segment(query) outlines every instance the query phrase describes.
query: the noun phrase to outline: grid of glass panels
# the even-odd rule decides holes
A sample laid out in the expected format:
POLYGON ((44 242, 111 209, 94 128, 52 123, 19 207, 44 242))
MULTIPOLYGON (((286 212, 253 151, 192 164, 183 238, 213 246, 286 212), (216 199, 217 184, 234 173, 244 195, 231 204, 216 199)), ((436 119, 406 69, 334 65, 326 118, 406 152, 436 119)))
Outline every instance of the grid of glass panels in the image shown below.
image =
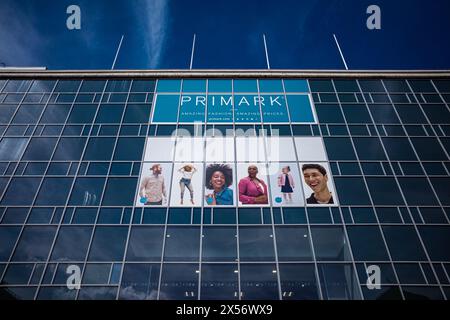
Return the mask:
POLYGON ((281 83, 286 96, 289 80, 307 84, 305 93, 311 96, 316 123, 266 122, 263 117, 253 123, 203 121, 201 133, 205 135, 215 132, 243 132, 253 137, 267 139, 276 134, 288 138, 318 137, 323 140, 340 205, 335 207, 282 206, 250 207, 140 207, 135 204, 140 173, 144 164, 144 148, 148 138, 169 137, 174 133, 199 134, 198 124, 177 121, 165 124, 151 122, 157 80, 151 79, 0 80, 0 291, 2 295, 23 299, 317 299, 450 299, 450 255, 446 245, 450 242, 450 109, 450 79, 308 79, 276 79, 272 82, 220 79, 191 81, 187 91, 198 92, 196 85, 206 83, 206 93, 218 91, 236 93, 236 82, 246 90, 252 81, 259 88, 276 86, 281 83), (81 269, 81 290, 68 290, 66 268, 75 265, 81 269), (367 268, 374 265, 380 268, 381 289, 367 288, 367 268))

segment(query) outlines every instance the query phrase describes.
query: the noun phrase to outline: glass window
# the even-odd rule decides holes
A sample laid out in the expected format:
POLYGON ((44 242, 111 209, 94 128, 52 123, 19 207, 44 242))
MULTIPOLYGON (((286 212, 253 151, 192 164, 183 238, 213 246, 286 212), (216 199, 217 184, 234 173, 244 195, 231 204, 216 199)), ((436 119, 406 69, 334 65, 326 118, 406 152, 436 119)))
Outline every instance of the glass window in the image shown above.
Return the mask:
POLYGON ((158 80, 157 85, 157 92, 180 92, 181 90, 181 80, 163 79, 165 80, 158 80))
POLYGON ((126 108, 126 109, 123 121, 125 123, 148 123, 150 120, 150 110, 151 106, 150 105, 142 104, 128 104, 126 108))
POLYGON ((38 205, 63 205, 66 203, 72 184, 73 178, 45 178, 43 182, 37 197, 35 204, 38 205))
POLYGON ((237 232, 236 228, 232 227, 212 227, 206 226, 203 228, 202 243, 203 248, 202 251, 202 261, 236 261, 237 257, 237 232))
POLYGON ((320 123, 345 123, 342 113, 340 109, 339 105, 327 104, 329 105, 323 104, 316 104, 316 112, 320 123))
POLYGON ((421 261, 426 260, 426 256, 423 250, 420 242, 416 232, 413 227, 409 226, 383 226, 382 229, 393 260, 396 261, 421 261))
POLYGON ((201 277, 201 294, 200 298, 203 300, 237 300, 239 296, 238 293, 239 289, 238 284, 238 269, 237 265, 231 264, 207 264, 203 263, 201 269, 202 274, 201 277))
POLYGON ((358 205, 366 205, 370 204, 370 199, 367 192, 364 182, 362 178, 352 177, 335 177, 334 180, 339 198, 340 203, 343 205, 351 205, 349 204, 358 205))
POLYGON ((326 300, 357 300, 361 299, 358 282, 352 265, 348 264, 318 264, 318 271, 322 290, 323 298, 326 300))
POLYGON ((2 199, 1 204, 4 205, 31 205, 33 201, 36 192, 39 186, 41 178, 23 178, 19 177, 17 178, 13 178, 10 183, 7 190, 2 199))
POLYGON ((164 264, 162 271, 160 291, 159 299, 164 300, 198 300, 198 282, 199 270, 198 264, 164 264))
POLYGON ((17 111, 12 122, 12 123, 17 124, 26 124, 37 123, 42 112, 44 108, 44 105, 22 104, 17 111))
POLYGON ((399 183, 407 202, 410 205, 438 205, 437 200, 426 178, 398 177, 399 183))
POLYGON ((358 85, 356 81, 357 80, 341 79, 335 79, 334 82, 337 92, 360 92, 358 85))
POLYGON ((331 80, 309 80, 309 84, 312 92, 334 92, 334 90, 333 85, 331 80))
POLYGON ((163 242, 164 238, 164 227, 133 227, 130 236, 128 245, 127 256, 127 261, 161 261, 162 249, 163 242))
POLYGON ((30 92, 52 92, 54 86, 56 82, 55 80, 35 80, 32 85, 29 91, 30 92))
POLYGON ((109 276, 111 268, 111 264, 95 264, 89 263, 91 264, 86 264, 84 271, 82 282, 82 284, 108 284, 109 276))
POLYGON ((50 287, 40 287, 37 299, 40 300, 74 300, 76 296, 76 290, 71 290, 66 287, 68 286, 54 286, 50 287))
POLYGON ((374 226, 347 226, 347 231, 355 261, 389 261, 389 259, 379 228, 374 226))
POLYGON ((186 92, 193 93, 191 92, 200 93, 205 93, 206 91, 206 80, 202 79, 184 79, 182 83, 182 91, 186 93, 186 92))
POLYGON ((343 104, 342 107, 346 119, 348 123, 370 123, 371 125, 372 121, 371 118, 366 106, 362 104, 355 104, 349 105, 343 104))
POLYGON ((430 80, 408 80, 409 83, 414 92, 419 93, 417 92, 424 93, 432 93, 436 92, 430 80))
POLYGON ((277 278, 277 272, 275 264, 246 264, 244 263, 240 265, 240 275, 241 285, 242 299, 247 300, 276 300, 280 299, 277 278))
POLYGON ((103 200, 102 205, 120 206, 133 205, 137 183, 137 178, 109 178, 106 187, 103 200))
POLYGON ((216 93, 220 92, 227 93, 231 93, 232 91, 232 80, 224 79, 209 79, 208 82, 208 92, 212 92, 216 93))
POLYGON ((399 104, 396 104, 395 107, 398 113, 401 120, 404 124, 418 124, 427 123, 427 121, 421 109, 418 105, 412 104, 407 104, 403 105, 399 104))
POLYGON ((153 112, 153 116, 152 121, 158 123, 170 123, 177 122, 178 109, 180 102, 180 95, 175 95, 157 94, 155 100, 153 112))
POLYGON ((92 227, 78 226, 61 226, 55 243, 51 257, 51 261, 84 261, 87 253, 88 247, 92 232, 93 228, 92 227))
POLYGON ((416 137, 418 138, 411 138, 412 143, 419 156, 420 160, 429 161, 443 160, 444 161, 448 160, 446 155, 440 144, 438 139, 434 138, 422 138, 416 137))
POLYGON ((54 90, 56 92, 77 92, 80 85, 81 81, 77 80, 59 80, 54 90))
POLYGON ((14 254, 12 258, 13 261, 46 261, 56 232, 56 227, 46 226, 29 226, 24 228, 24 229, 14 254))
POLYGON ((395 266, 399 280, 401 284, 426 284, 426 282, 419 264, 415 264, 409 263, 408 264, 402 263, 403 264, 396 263, 395 266))
POLYGON ((124 111, 125 105, 121 104, 101 104, 98 111, 96 118, 95 123, 120 123, 124 111))
POLYGON ((282 299, 285 300, 318 300, 319 297, 314 265, 310 264, 279 264, 282 299))
POLYGON ((81 123, 79 124, 88 123, 92 123, 93 120, 97 110, 97 104, 74 104, 70 115, 67 121, 67 123, 81 123))
POLYGON ((9 264, 9 265, 3 278, 2 283, 2 284, 7 285, 18 285, 22 284, 26 285, 27 284, 33 270, 34 264, 9 264))
POLYGON ((49 224, 51 220, 53 213, 53 208, 32 208, 27 223, 32 224, 49 224))
POLYGON ((286 92, 309 92, 308 84, 307 80, 291 79, 284 79, 284 87, 286 92))
POLYGON ((103 138, 93 137, 89 139, 84 156, 83 160, 110 160, 111 158, 116 138, 103 138))
POLYGON ((145 140, 145 138, 136 138, 122 137, 118 138, 114 156, 113 160, 135 160, 140 161, 142 158, 143 149, 145 140))
POLYGON ((313 245, 316 255, 316 259, 319 261, 346 261, 351 260, 350 253, 347 242, 345 239, 345 235, 342 227, 311 227, 311 233, 313 241, 313 245))
POLYGON ((387 160, 383 149, 379 139, 377 138, 355 137, 354 136, 353 141, 360 160, 387 160))
POLYGON ((283 85, 281 79, 261 79, 263 80, 259 80, 259 91, 263 93, 263 92, 272 93, 282 93, 283 91, 283 85))
POLYGON ((308 95, 286 95, 291 121, 292 122, 300 123, 305 122, 315 122, 310 99, 308 95))
POLYGON ((78 137, 71 137, 73 138, 66 137, 62 137, 59 141, 54 155, 52 160, 80 160, 83 151, 86 143, 86 138, 78 137))
POLYGON ((407 138, 381 138, 384 146, 388 155, 390 160, 417 160, 413 150, 407 138))
POLYGON ((80 292, 77 298, 77 300, 115 300, 116 298, 118 288, 114 287, 103 287, 99 286, 93 287, 85 287, 87 286, 80 288, 80 292))
POLYGON ((16 105, 5 105, 0 104, 0 123, 4 124, 8 124, 12 118, 14 114, 17 107, 16 105))
POLYGON ((376 124, 381 123, 391 124, 395 124, 400 123, 400 121, 396 114, 395 110, 394 109, 391 105, 369 105, 369 109, 376 124))
POLYGON ((234 92, 241 93, 255 93, 258 91, 257 88, 257 81, 253 79, 241 79, 237 80, 233 80, 234 90, 234 92))
POLYGON ((240 261, 271 261, 275 259, 272 229, 265 227, 239 227, 239 239, 240 261))
POLYGON ((74 185, 69 202, 69 205, 79 205, 86 206, 99 205, 105 181, 105 178, 90 178, 78 177, 74 185))
POLYGON ((385 92, 385 90, 381 81, 382 80, 359 80, 359 83, 363 92, 385 92))
POLYGON ((0 241, 2 244, 0 247, 0 261, 8 261, 11 253, 13 249, 21 230, 21 227, 9 226, 0 226, 0 241))
POLYGON ((82 92, 103 92, 103 90, 105 86, 106 81, 104 80, 84 80, 79 91, 82 92))
POLYGON ((97 208, 76 208, 76 210, 74 214, 73 215, 72 224, 94 224, 96 220, 97 212, 97 208))
POLYGON ((48 160, 50 159, 56 144, 58 138, 32 138, 23 156, 23 160, 48 160))
POLYGON ((158 287, 160 271, 160 264, 130 264, 126 263, 124 267, 122 277, 122 281, 119 295, 119 299, 128 300, 156 300, 157 296, 158 287))
POLYGON ((404 92, 411 92, 411 91, 405 80, 383 80, 388 92, 399 92, 397 93, 404 92))
POLYGON ((448 192, 449 189, 450 191, 450 178, 447 177, 443 178, 437 178, 434 177, 430 178, 432 185, 433 185, 437 195, 442 204, 447 206, 450 205, 450 198, 448 192))
POLYGON ((21 156, 27 145, 28 139, 29 138, 3 138, 0 142, 0 160, 19 160, 21 156))
POLYGON ((20 224, 24 223, 28 213, 29 208, 19 208, 9 207, 11 208, 7 208, 6 212, 4 214, 3 218, 1 219, 1 223, 4 224, 20 224))
POLYGON ((125 245, 127 237, 128 231, 128 227, 121 227, 117 226, 111 227, 100 227, 96 227, 90 250, 89 257, 89 261, 122 261, 125 249, 125 245))
POLYGON ((169 261, 199 261, 200 229, 197 227, 167 227, 166 238, 164 257, 164 260, 169 261))
POLYGON ((450 243, 450 228, 447 226, 419 226, 419 232, 429 255, 432 261, 450 261, 450 253, 446 244, 450 243))
POLYGON ((404 205, 401 193, 394 178, 386 177, 379 177, 375 178, 367 177, 366 179, 371 196, 374 204, 377 205, 404 205))
POLYGON ((48 104, 39 122, 40 123, 65 123, 67 117, 71 108, 71 104, 48 104))
POLYGON ((108 83, 105 91, 108 92, 128 92, 131 84, 131 80, 108 80, 108 83))
POLYGON ((278 256, 279 261, 313 261, 308 229, 304 227, 276 227, 276 241, 278 256))
POLYGON ((131 89, 131 92, 153 92, 155 88, 156 81, 147 79, 145 80, 140 80, 134 79, 133 82, 131 89))

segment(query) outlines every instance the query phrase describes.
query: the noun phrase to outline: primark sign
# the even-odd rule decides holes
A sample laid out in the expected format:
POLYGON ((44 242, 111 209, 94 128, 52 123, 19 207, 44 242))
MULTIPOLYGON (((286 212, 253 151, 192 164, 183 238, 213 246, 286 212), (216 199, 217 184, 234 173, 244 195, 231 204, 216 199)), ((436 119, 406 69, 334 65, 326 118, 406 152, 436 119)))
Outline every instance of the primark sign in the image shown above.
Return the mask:
POLYGON ((309 93, 295 94, 209 94, 181 94, 157 93, 155 97, 152 118, 152 123, 191 123, 196 122, 221 123, 259 123, 263 122, 268 123, 316 123, 316 118, 311 97, 309 93))

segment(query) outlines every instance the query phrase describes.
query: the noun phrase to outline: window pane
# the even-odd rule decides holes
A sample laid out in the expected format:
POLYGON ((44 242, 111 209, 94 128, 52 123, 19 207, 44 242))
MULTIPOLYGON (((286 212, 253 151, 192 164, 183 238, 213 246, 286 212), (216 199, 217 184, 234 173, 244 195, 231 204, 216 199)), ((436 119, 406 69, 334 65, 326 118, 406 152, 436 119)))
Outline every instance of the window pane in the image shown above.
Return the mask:
POLYGON ((164 260, 169 261, 195 261, 199 260, 200 230, 198 227, 167 227, 166 238, 164 257, 164 260))
POLYGON ((279 264, 282 299, 285 300, 318 300, 319 297, 314 265, 310 264, 279 264))
POLYGON ((82 206, 99 205, 105 181, 105 178, 84 178, 82 177, 77 179, 73 188, 70 199, 69 204, 72 205, 82 205, 82 206))
POLYGON ((381 234, 378 227, 370 226, 348 226, 347 229, 348 234, 355 261, 388 261, 389 259, 381 234))
POLYGON ((122 227, 116 226, 114 227, 97 227, 92 241, 91 249, 89 255, 89 261, 122 261, 125 249, 125 244, 128 232, 128 227, 122 227))
POLYGON ((316 259, 320 261, 346 261, 351 260, 350 253, 343 229, 340 227, 311 227, 311 233, 313 241, 313 246, 316 253, 316 259))
POLYGON ((239 230, 239 238, 240 260, 243 261, 271 261, 275 259, 274 255, 273 238, 272 229, 264 227, 240 227, 239 230))
POLYGON ((35 205, 63 205, 66 203, 72 183, 73 178, 45 178, 43 182, 36 200, 35 205))
POLYGON ((87 227, 61 226, 56 241, 51 258, 52 261, 84 261, 87 253, 89 243, 93 228, 91 227, 87 227))
POLYGON ((430 256, 431 260, 439 261, 443 261, 450 262, 450 253, 446 244, 450 243, 450 228, 447 226, 419 226, 419 231, 428 253, 430 256))
POLYGON ((240 264, 240 277, 241 283, 242 299, 247 300, 279 300, 279 293, 277 280, 276 267, 274 264, 240 264))
POLYGON ((427 259, 421 245, 418 237, 413 227, 407 226, 383 226, 383 232, 393 260, 396 261, 422 261, 427 259))
POLYGON ((198 300, 198 264, 164 264, 162 272, 160 291, 160 300, 198 300))
POLYGON ((21 230, 21 227, 9 227, 1 226, 0 229, 0 243, 2 244, 0 247, 0 261, 8 261, 11 253, 21 230))
POLYGON ((25 227, 18 244, 12 259, 14 261, 46 261, 56 232, 56 227, 49 227, 51 226, 41 227, 32 226, 30 227, 25 227))
POLYGON ((326 300, 357 300, 361 299, 355 272, 352 265, 344 264, 319 264, 318 266, 319 276, 321 284, 323 297, 326 300))
POLYGON ((119 297, 119 299, 132 300, 156 300, 160 273, 160 264, 125 264, 123 271, 122 280, 119 297))
POLYGON ((276 237, 278 257, 279 261, 313 261, 309 235, 307 228, 301 227, 276 227, 276 237))
POLYGON ((133 200, 135 197, 135 193, 137 185, 137 178, 109 178, 107 183, 106 188, 103 199, 102 205, 123 206, 129 205, 133 205, 133 200))
POLYGON ((127 255, 127 261, 161 261, 162 247, 163 242, 164 238, 164 228, 160 227, 132 227, 131 233, 128 246, 127 255))
POLYGON ((13 178, 10 183, 6 192, 1 202, 2 205, 31 205, 33 201, 36 192, 39 186, 40 178, 13 178))
POLYGON ((202 271, 201 282, 201 294, 200 298, 203 300, 238 300, 238 270, 237 265, 231 264, 202 264, 201 273, 202 271))
POLYGON ((57 141, 57 138, 32 138, 23 156, 23 160, 48 160, 50 159, 57 141))
POLYGON ((235 261, 237 258, 237 245, 236 228, 231 227, 209 227, 205 226, 203 229, 202 243, 203 247, 202 252, 202 261, 235 261))

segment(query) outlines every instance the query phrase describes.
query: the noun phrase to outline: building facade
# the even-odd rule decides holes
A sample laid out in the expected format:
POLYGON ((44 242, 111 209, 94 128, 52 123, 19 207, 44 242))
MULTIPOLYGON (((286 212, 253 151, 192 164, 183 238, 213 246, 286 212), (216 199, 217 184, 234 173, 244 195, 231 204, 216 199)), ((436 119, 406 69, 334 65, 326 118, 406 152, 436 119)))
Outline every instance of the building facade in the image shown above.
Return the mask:
POLYGON ((2 299, 168 299, 295 300, 450 299, 450 72, 201 71, 5 71, 0 72, 0 290, 2 299))

